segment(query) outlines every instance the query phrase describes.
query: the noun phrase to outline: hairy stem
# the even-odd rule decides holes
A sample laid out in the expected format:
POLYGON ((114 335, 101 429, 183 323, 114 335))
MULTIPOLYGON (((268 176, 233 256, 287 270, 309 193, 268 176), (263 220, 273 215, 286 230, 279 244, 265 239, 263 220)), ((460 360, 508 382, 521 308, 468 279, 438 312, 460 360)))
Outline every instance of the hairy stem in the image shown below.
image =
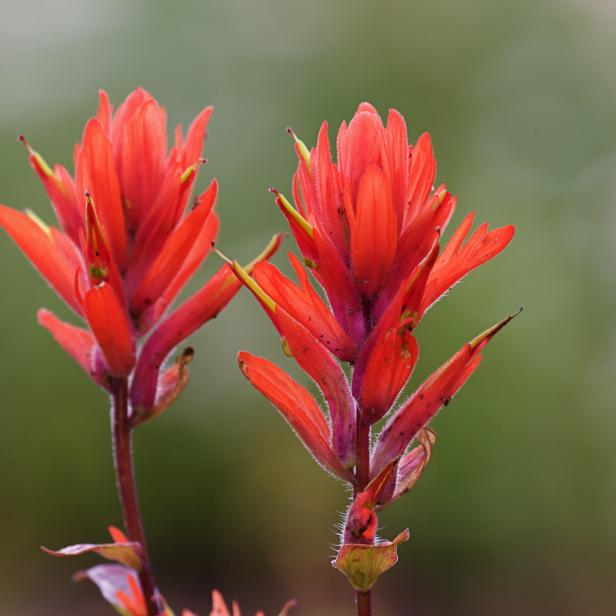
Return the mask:
MULTIPOLYGON (((356 427, 356 462, 355 473, 356 483, 354 491, 356 494, 364 490, 369 481, 370 473, 370 446, 371 426, 362 417, 361 409, 358 409, 358 419, 356 427)), ((371 603, 371 591, 362 592, 356 591, 356 602, 357 616, 371 616, 372 612, 371 603)))
POLYGON ((128 412, 128 383, 126 378, 113 378, 112 383, 112 426, 114 461, 118 491, 124 519, 125 528, 129 539, 140 544, 142 565, 139 577, 142 590, 146 600, 148 616, 157 616, 163 611, 158 594, 148 553, 138 502, 132 456, 132 432, 128 412))

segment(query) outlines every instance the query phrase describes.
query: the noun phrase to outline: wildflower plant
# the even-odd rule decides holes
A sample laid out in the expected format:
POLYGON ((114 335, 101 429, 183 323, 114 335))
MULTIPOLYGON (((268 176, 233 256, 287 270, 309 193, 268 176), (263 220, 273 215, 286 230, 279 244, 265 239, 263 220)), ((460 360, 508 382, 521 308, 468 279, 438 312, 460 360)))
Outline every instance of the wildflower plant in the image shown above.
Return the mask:
MULTIPOLYGON (((126 534, 111 528, 113 543, 77 545, 49 553, 70 557, 93 551, 115 563, 96 566, 76 576, 94 581, 106 599, 123 615, 152 616, 172 614, 158 589, 153 573, 138 505, 131 448, 133 430, 166 410, 188 383, 188 366, 194 352, 188 347, 170 365, 164 365, 174 348, 209 320, 218 314, 242 286, 228 265, 223 265, 205 285, 173 310, 172 303, 207 256, 218 233, 219 219, 214 210, 219 187, 214 179, 202 193, 190 200, 199 170, 204 163, 202 147, 212 110, 211 106, 200 112, 185 133, 177 126, 174 143, 168 149, 166 111, 148 92, 138 88, 113 112, 107 94, 101 90, 97 114, 86 123, 81 144, 74 146, 74 177, 61 165, 51 166, 21 137, 28 150, 30 164, 41 180, 55 212, 59 226, 48 226, 31 211, 20 212, 0 204, 0 225, 85 326, 65 322, 46 309, 39 310, 38 319, 58 343, 111 398, 114 463, 126 534)), ((249 267, 259 260, 266 259, 279 247, 278 235, 249 267)))
POLYGON ((268 262, 257 263, 251 273, 236 262, 231 263, 236 274, 255 296, 281 336, 284 355, 291 356, 322 392, 325 409, 308 390, 271 361, 242 351, 237 358, 244 376, 276 407, 317 462, 332 475, 351 486, 353 496, 347 510, 334 567, 345 574, 355 591, 358 616, 371 615, 371 589, 381 574, 397 562, 397 546, 410 536, 406 529, 390 542, 377 538, 378 513, 410 490, 427 466, 436 437, 427 424, 446 405, 477 368, 486 345, 513 317, 509 316, 464 345, 408 398, 398 400, 418 361, 419 347, 414 332, 431 306, 467 274, 502 251, 515 234, 512 226, 490 230, 484 222, 471 234, 474 214, 468 214, 441 249, 442 237, 456 207, 456 199, 442 184, 434 188, 436 164, 429 134, 425 133, 409 145, 404 117, 391 109, 385 126, 374 107, 363 102, 349 124, 342 123, 337 136, 337 162, 332 161, 327 122, 322 124, 315 147, 310 150, 293 134, 298 163, 293 179, 294 205, 275 189, 275 201, 287 220, 304 260, 288 254, 298 282, 293 281, 268 262), (375 435, 373 426, 385 418, 385 426, 375 435))

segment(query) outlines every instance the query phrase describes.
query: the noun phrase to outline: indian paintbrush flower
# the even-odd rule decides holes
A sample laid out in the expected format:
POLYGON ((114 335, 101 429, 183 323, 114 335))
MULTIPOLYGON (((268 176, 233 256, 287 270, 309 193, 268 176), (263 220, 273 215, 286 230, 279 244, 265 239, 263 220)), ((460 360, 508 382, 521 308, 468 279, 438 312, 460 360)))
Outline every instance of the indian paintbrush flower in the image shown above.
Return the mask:
MULTIPOLYGON (((167 368, 164 363, 175 347, 224 308, 242 286, 229 266, 225 264, 204 286, 172 311, 171 305, 209 253, 219 230, 219 219, 214 209, 218 192, 216 179, 196 197, 191 197, 200 168, 206 163, 201 153, 212 108, 202 109, 185 133, 178 125, 173 144, 168 148, 166 110, 141 87, 130 94, 114 113, 106 93, 101 90, 98 111, 86 124, 81 143, 74 148, 74 176, 62 165, 49 166, 22 136, 32 166, 42 182, 56 214, 58 226, 47 225, 31 211, 20 212, 0 204, 0 224, 65 303, 86 325, 76 326, 43 309, 38 312, 38 322, 50 332, 57 342, 97 384, 111 394, 116 473, 127 533, 141 564, 137 572, 141 591, 145 596, 144 615, 155 616, 161 612, 163 603, 154 583, 137 503, 131 455, 131 429, 164 411, 186 386, 193 352, 189 347, 167 368)), ((127 608, 139 604, 134 582, 126 582, 122 597, 127 608)), ((281 239, 277 236, 249 268, 275 251, 281 239)), ((105 571, 116 576, 123 564, 95 570, 106 583, 105 571)))
POLYGON ((109 377, 132 377, 130 390, 135 416, 151 413, 174 389, 185 385, 178 370, 165 374, 159 370, 173 348, 221 310, 237 292, 239 284, 226 265, 204 287, 168 316, 169 307, 206 257, 218 233, 219 219, 214 210, 218 189, 216 180, 191 201, 191 194, 201 166, 205 163, 200 153, 213 107, 202 110, 184 135, 180 125, 176 127, 174 145, 167 149, 166 111, 144 89, 137 89, 113 112, 106 93, 101 91, 98 113, 86 123, 81 144, 75 145, 73 178, 62 164, 51 166, 21 137, 28 150, 30 163, 41 180, 54 209, 60 227, 48 226, 28 209, 24 214, 0 204, 0 224, 62 299, 88 325, 85 330, 62 321, 44 308, 38 313, 39 323, 50 331, 56 340, 99 385, 109 390, 109 377), (147 342, 139 349, 139 342, 147 336, 147 342))
POLYGON ((508 317, 467 344, 422 384, 409 399, 395 405, 417 362, 420 348, 413 333, 430 307, 467 274, 502 251, 515 234, 512 226, 490 230, 485 222, 470 234, 475 215, 469 213, 441 249, 442 237, 455 211, 456 199, 443 184, 434 187, 436 164, 429 134, 423 133, 414 145, 408 143, 406 123, 396 109, 389 112, 385 126, 372 105, 363 102, 349 124, 342 123, 337 135, 337 162, 332 161, 327 122, 322 124, 315 147, 310 150, 292 131, 299 163, 293 178, 294 204, 273 188, 276 203, 286 217, 304 261, 288 254, 299 283, 292 281, 270 263, 258 263, 251 274, 234 261, 234 271, 257 298, 281 336, 285 354, 292 357, 321 390, 327 409, 323 408, 308 391, 272 362, 243 351, 238 356, 243 375, 278 409, 320 465, 353 487, 354 497, 346 515, 340 550, 333 564, 347 575, 358 594, 358 614, 370 614, 370 589, 381 573, 397 562, 396 545, 409 538, 406 530, 392 542, 380 542, 376 536, 378 511, 410 489, 426 467, 436 436, 426 426, 441 407, 446 405, 479 365, 483 348, 512 317, 508 317), (372 444, 371 426, 389 414, 388 422, 372 444), (308 270, 324 293, 326 300, 312 284, 308 270), (350 365, 346 374, 341 365, 344 361, 350 365))

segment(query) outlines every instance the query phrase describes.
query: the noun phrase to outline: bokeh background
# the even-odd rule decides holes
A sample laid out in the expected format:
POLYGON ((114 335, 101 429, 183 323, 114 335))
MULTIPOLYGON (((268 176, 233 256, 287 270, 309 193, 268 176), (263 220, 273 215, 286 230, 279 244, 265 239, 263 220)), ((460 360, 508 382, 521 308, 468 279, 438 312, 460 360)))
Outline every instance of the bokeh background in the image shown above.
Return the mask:
MULTIPOLYGON (((284 223, 265 188, 274 185, 288 192, 295 159, 285 128, 289 124, 311 145, 322 118, 335 128, 363 100, 371 100, 383 114, 393 105, 406 116, 413 140, 425 129, 431 131, 439 165, 438 178, 460 197, 456 223, 470 208, 496 226, 514 222, 518 236, 505 253, 470 277, 431 312, 419 331, 422 354, 414 385, 468 339, 523 303, 526 312, 494 341, 479 372, 433 424, 439 438, 429 470, 413 492, 382 516, 385 538, 410 525, 413 540, 401 548, 401 563, 378 583, 374 606, 377 615, 614 614, 616 609, 616 483, 614 379, 616 375, 616 277, 616 80, 614 74, 616 7, 610 0, 441 0, 185 1, 137 0, 22 2, 2 0, 0 26, 0 201, 51 219, 51 209, 15 137, 21 130, 48 160, 69 164, 84 122, 95 111, 98 87, 105 87, 117 104, 137 84, 150 89, 167 107, 171 123, 188 123, 205 104, 215 104, 201 185, 214 175, 221 181, 222 249, 246 260, 284 223)), ((352 613, 350 591, 344 578, 330 568, 336 525, 348 496, 314 464, 279 417, 242 378, 234 363, 237 349, 246 348, 284 362, 276 335, 253 300, 243 292, 226 312, 191 339, 197 351, 192 384, 170 413, 137 433, 136 456, 142 505, 157 574, 171 603, 206 615, 213 586, 238 599, 249 615, 261 606, 271 615, 292 595, 300 600, 299 616, 342 616, 352 613)), ((0 237, 0 342, 2 353, 0 377, 0 612, 18 615, 110 614, 94 587, 70 583, 71 572, 94 561, 52 560, 37 548, 104 539, 107 523, 121 524, 111 466, 107 401, 34 320, 40 305, 68 313, 5 236, 0 237)), ((196 277, 199 284, 218 264, 210 261, 196 277)))

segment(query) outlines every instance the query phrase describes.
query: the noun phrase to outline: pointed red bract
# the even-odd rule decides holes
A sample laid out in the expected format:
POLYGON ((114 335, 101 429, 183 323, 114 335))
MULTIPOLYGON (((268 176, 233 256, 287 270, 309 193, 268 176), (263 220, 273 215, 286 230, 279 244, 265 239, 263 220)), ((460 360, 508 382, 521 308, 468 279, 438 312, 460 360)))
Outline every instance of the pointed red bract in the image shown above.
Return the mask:
POLYGON ((144 308, 151 306, 163 293, 177 274, 197 240, 214 205, 217 192, 217 185, 214 181, 207 192, 207 195, 169 236, 155 259, 143 277, 131 300, 131 309, 136 313, 142 312, 144 308))
POLYGON ((339 477, 350 480, 350 474, 335 456, 330 446, 331 430, 319 407, 307 390, 300 385, 273 363, 245 352, 241 352, 238 357, 240 368, 246 377, 277 409, 293 429, 309 451, 322 466, 339 477))
POLYGON ((364 174, 360 181, 354 218, 351 224, 351 253, 354 271, 360 288, 367 296, 373 296, 382 285, 396 254, 398 234, 397 218, 392 201, 390 186, 387 185, 383 171, 377 166, 371 166, 364 174))
POLYGON ((86 318, 97 342, 101 349, 109 372, 112 376, 121 377, 130 375, 135 362, 135 354, 134 339, 127 316, 112 287, 105 282, 93 287, 84 295, 84 310, 86 318))
POLYGON ((462 247, 462 243, 467 236, 471 228, 474 216, 471 212, 460 225, 445 248, 442 254, 436 263, 429 279, 422 305, 426 309, 471 271, 495 256, 507 246, 513 237, 515 230, 512 225, 489 231, 487 222, 480 226, 466 242, 462 247))
POLYGON ((56 341, 81 367, 93 380, 103 387, 107 386, 101 366, 97 366, 96 356, 97 343, 95 338, 89 331, 62 321, 51 312, 42 308, 37 314, 38 322, 50 332, 56 341))
POLYGON ((99 215, 119 269, 123 269, 126 263, 128 251, 125 227, 125 221, 121 198, 121 188, 113 162, 112 145, 99 122, 93 118, 86 124, 82 145, 76 165, 76 173, 78 194, 90 193, 95 201, 99 215))
POLYGON ((16 244, 25 254, 34 266, 58 294, 77 314, 81 314, 81 308, 73 294, 75 273, 80 266, 78 254, 75 247, 71 244, 69 239, 55 229, 43 226, 37 219, 0 204, 0 225, 11 237, 16 244))
POLYGON ((337 459, 347 468, 354 464, 355 456, 355 429, 356 421, 354 404, 345 374, 332 356, 315 336, 283 310, 278 309, 275 316, 289 353, 295 358, 299 365, 315 382, 323 393, 328 406, 332 429, 332 446, 337 459))
POLYGON ((419 138, 416 145, 411 151, 408 175, 409 181, 406 191, 406 209, 404 217, 404 227, 408 226, 421 210, 432 190, 436 173, 436 163, 432 147, 430 135, 424 132, 419 138))
POLYGON ((342 360, 351 361, 355 359, 357 354, 356 346, 339 324, 329 308, 310 284, 307 274, 294 254, 289 253, 289 259, 301 284, 295 284, 285 276, 274 266, 269 263, 262 263, 255 267, 253 276, 257 282, 271 298, 296 320, 303 323, 308 330, 325 346, 335 355, 342 360))
POLYGON ((372 472, 377 473, 391 460, 401 455, 419 432, 442 407, 448 405, 453 397, 478 367, 482 357, 480 352, 496 333, 514 317, 510 316, 472 341, 466 344, 451 358, 426 380, 413 395, 390 420, 379 435, 372 457, 372 472))

